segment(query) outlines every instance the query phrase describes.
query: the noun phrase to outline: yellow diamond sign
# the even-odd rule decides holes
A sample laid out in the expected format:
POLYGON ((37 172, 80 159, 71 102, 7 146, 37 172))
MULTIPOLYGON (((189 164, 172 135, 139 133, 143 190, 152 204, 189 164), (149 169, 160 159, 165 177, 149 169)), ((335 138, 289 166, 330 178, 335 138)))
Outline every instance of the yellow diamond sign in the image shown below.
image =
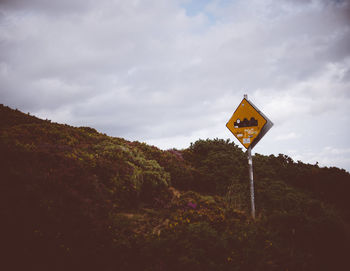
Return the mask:
POLYGON ((253 148, 272 126, 273 124, 268 118, 251 103, 248 99, 244 98, 239 105, 226 125, 227 127, 233 134, 241 143, 244 147, 248 149, 249 147, 253 148))

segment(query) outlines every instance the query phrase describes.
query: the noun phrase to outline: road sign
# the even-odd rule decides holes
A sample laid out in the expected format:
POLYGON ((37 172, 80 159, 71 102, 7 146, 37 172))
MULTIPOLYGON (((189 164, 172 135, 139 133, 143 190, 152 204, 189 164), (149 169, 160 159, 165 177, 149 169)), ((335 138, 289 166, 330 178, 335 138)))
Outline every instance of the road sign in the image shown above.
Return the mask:
POLYGON ((245 94, 243 99, 239 105, 226 125, 227 127, 241 143, 247 150, 248 161, 249 171, 250 189, 251 201, 251 214, 253 219, 255 219, 254 187, 253 168, 253 163, 251 153, 252 148, 254 147, 273 125, 273 124, 261 111, 256 108, 251 101, 250 102, 245 94))
POLYGON ((254 147, 273 125, 273 123, 259 110, 256 107, 252 102, 248 100, 247 96, 245 96, 239 105, 226 125, 227 127, 246 149, 254 147))

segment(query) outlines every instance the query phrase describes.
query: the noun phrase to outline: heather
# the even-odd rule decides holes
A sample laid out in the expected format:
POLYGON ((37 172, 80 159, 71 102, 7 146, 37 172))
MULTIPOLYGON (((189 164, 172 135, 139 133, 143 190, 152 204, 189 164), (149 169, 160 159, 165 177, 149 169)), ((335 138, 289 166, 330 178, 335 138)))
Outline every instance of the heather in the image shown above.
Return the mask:
POLYGON ((255 153, 253 158, 255 179, 257 218, 253 220, 250 215, 247 160, 245 152, 237 145, 229 140, 216 139, 198 140, 185 149, 162 150, 144 143, 108 136, 88 127, 74 127, 41 119, 0 105, 0 169, 1 179, 0 200, 2 265, 6 266, 6 270, 245 270, 346 270, 349 247, 350 201, 347 194, 350 189, 350 174, 343 169, 322 167, 295 161, 283 154, 266 156, 255 153))

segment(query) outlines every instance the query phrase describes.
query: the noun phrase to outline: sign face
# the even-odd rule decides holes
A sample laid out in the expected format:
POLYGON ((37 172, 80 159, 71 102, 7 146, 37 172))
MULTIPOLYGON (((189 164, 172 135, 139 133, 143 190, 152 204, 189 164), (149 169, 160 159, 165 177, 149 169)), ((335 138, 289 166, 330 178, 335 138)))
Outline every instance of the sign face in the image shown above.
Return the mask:
POLYGON ((267 117, 254 106, 251 102, 244 98, 239 105, 226 125, 227 127, 246 149, 250 147, 253 148, 272 126, 273 124, 267 117))

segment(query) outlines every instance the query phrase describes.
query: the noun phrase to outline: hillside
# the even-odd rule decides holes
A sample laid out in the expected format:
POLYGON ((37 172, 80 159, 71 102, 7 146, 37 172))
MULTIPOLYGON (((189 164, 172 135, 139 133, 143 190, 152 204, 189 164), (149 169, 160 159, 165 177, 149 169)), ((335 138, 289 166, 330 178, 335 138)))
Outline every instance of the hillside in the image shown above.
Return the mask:
POLYGON ((0 209, 1 221, 0 232, 3 270, 115 270, 319 270, 347 270, 350 238, 350 198, 346 195, 350 189, 350 174, 344 170, 336 168, 326 168, 294 161, 286 155, 266 156, 257 154, 253 157, 256 194, 257 219, 253 221, 249 215, 249 192, 247 176, 246 155, 235 143, 219 139, 195 141, 188 149, 163 151, 143 143, 108 136, 88 127, 74 127, 40 119, 0 105, 0 209))

